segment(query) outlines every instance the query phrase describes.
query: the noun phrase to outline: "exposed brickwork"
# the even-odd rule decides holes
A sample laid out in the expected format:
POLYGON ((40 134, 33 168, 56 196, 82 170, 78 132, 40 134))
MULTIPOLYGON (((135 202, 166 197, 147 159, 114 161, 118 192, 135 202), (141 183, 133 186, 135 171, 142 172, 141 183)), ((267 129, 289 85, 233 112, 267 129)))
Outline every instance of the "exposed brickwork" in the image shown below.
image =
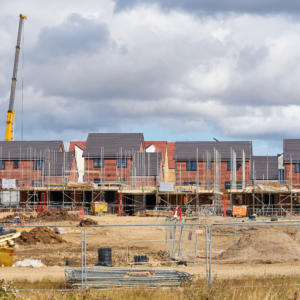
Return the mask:
MULTIPOLYGON (((214 182, 214 162, 211 162, 211 164, 210 175, 206 173, 206 162, 198 162, 198 171, 186 171, 186 162, 182 162, 176 161, 176 185, 184 185, 184 182, 196 182, 200 182, 200 185, 204 185, 209 181, 212 185, 214 182), (205 177, 209 176, 209 178, 205 177)), ((231 172, 227 170, 227 161, 221 162, 220 173, 221 176, 220 181, 221 189, 225 189, 225 182, 230 181, 230 176, 231 172)), ((245 164, 245 175, 246 185, 251 185, 250 176, 250 163, 247 161, 245 164)), ((236 181, 241 183, 242 179, 242 166, 240 166, 236 173, 236 181)))
POLYGON ((85 181, 92 182, 96 179, 100 179, 101 181, 110 182, 114 182, 118 180, 129 181, 130 179, 130 172, 132 163, 132 159, 130 158, 127 159, 127 168, 117 168, 117 159, 115 158, 105 158, 104 161, 104 168, 94 168, 94 163, 93 159, 85 159, 85 181))
POLYGON ((285 165, 285 183, 293 186, 294 187, 300 187, 300 173, 296 173, 295 170, 295 164, 292 164, 292 169, 290 163, 286 164, 285 165), (290 174, 290 169, 292 172, 292 174, 290 174))

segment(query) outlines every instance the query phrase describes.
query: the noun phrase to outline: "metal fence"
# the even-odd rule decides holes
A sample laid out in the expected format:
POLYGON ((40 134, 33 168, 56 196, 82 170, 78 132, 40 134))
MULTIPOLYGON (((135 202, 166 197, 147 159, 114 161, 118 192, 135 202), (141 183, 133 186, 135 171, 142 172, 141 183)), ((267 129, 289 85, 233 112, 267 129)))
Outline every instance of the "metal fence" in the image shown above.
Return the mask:
MULTIPOLYGON (((300 230, 300 219, 287 219, 276 221, 271 221, 267 219, 263 219, 258 221, 244 222, 237 222, 215 223, 208 225, 201 223, 198 218, 191 218, 178 221, 167 219, 165 223, 153 224, 111 224, 91 225, 84 227, 77 225, 13 225, 7 224, 7 228, 39 228, 37 227, 50 228, 59 227, 76 229, 80 243, 80 268, 76 272, 77 279, 80 278, 79 287, 83 289, 89 286, 89 277, 91 273, 90 266, 95 264, 91 258, 95 256, 95 252, 96 246, 90 243, 90 237, 95 236, 99 236, 104 229, 110 229, 112 234, 120 234, 127 233, 129 238, 130 232, 138 230, 141 228, 150 227, 160 229, 160 238, 156 240, 150 238, 142 240, 129 240, 126 247, 122 251, 122 264, 131 268, 136 265, 131 260, 130 247, 135 244, 142 243, 159 243, 158 249, 164 249, 169 253, 170 259, 168 262, 175 263, 184 259, 187 263, 205 264, 206 270, 206 279, 208 284, 212 285, 213 281, 213 236, 218 233, 217 228, 223 227, 229 227, 232 229, 228 235, 232 237, 232 243, 238 243, 243 228, 267 226, 285 228, 288 226, 296 226, 300 230), (202 241, 199 245, 199 235, 202 235, 202 241)), ((226 235, 226 232, 219 234, 226 235)))

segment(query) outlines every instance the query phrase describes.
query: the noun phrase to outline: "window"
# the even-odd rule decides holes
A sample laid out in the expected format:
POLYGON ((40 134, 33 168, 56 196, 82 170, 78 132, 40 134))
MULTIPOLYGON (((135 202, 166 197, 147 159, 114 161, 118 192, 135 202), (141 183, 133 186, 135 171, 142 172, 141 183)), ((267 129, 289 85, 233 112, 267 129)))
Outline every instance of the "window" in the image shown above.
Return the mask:
POLYGON ((14 160, 13 163, 13 168, 16 169, 18 168, 18 165, 19 161, 18 160, 14 160))
MULTIPOLYGON (((231 161, 227 161, 227 171, 231 171, 231 161)), ((226 187, 225 186, 225 188, 226 188, 226 187)))
POLYGON ((280 169, 279 172, 279 183, 284 184, 285 176, 285 170, 284 169, 280 169))
POLYGON ((103 168, 104 166, 104 159, 102 158, 94 158, 93 161, 93 167, 96 168, 103 168))
POLYGON ((195 161, 187 161, 186 164, 186 171, 196 171, 197 169, 197 162, 195 161))
POLYGON ((120 168, 127 168, 127 158, 117 158, 117 167, 120 168))
POLYGON ((300 173, 300 163, 295 163, 295 173, 300 173))
POLYGON ((20 186, 19 185, 19 181, 17 179, 16 181, 16 187, 20 186))
POLYGON ((94 181, 95 184, 98 184, 102 181, 98 178, 95 178, 94 181))
POLYGON ((0 170, 4 170, 5 168, 5 162, 6 161, 2 160, 0 162, 0 170))
POLYGON ((196 182, 194 181, 190 181, 192 182, 184 182, 184 186, 196 186, 196 182))
POLYGON ((231 185, 230 181, 226 181, 225 184, 225 189, 230 189, 231 185))
POLYGON ((237 181, 236 183, 237 189, 242 189, 242 181, 237 181))
POLYGON ((43 166, 43 161, 41 160, 35 160, 34 163, 34 170, 42 170, 43 166))
MULTIPOLYGON (((231 161, 227 161, 227 171, 231 171, 231 161)), ((236 171, 237 169, 238 171, 241 166, 241 162, 240 161, 236 161, 236 171)))

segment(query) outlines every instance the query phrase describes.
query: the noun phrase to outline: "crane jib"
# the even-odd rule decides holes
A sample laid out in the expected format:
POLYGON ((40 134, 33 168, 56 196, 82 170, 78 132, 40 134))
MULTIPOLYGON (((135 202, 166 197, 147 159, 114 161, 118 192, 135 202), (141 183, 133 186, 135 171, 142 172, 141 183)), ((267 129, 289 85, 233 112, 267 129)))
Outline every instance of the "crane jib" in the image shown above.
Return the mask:
POLYGON ((11 87, 9 106, 7 114, 5 140, 8 141, 13 141, 14 139, 14 107, 15 93, 17 78, 18 65, 19 61, 20 45, 21 40, 23 23, 25 18, 27 17, 22 14, 20 14, 19 25, 18 29, 17 42, 14 61, 13 74, 12 78, 11 87))

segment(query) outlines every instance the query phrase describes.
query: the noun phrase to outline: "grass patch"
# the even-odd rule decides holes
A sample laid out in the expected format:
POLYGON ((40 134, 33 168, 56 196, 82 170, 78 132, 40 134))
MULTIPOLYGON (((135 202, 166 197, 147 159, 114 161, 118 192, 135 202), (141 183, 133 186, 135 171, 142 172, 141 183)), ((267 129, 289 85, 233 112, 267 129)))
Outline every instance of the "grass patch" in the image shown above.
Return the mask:
MULTIPOLYGON (((203 300, 215 299, 219 300, 228 299, 267 299, 278 300, 285 299, 300 300, 300 279, 296 277, 280 277, 277 276, 273 277, 263 278, 247 277, 238 279, 222 280, 215 280, 214 286, 207 286, 204 280, 200 280, 195 282, 191 285, 178 288, 165 289, 161 288, 152 289, 138 288, 131 289, 127 288, 121 289, 113 288, 104 290, 90 289, 82 291, 76 290, 72 290, 65 292, 59 292, 55 291, 47 292, 20 292, 15 295, 22 299, 59 299, 74 300, 81 299, 120 300, 134 300, 138 299, 153 300, 151 299, 165 300, 169 299, 188 300, 198 299, 203 300)), ((55 282, 48 280, 43 280, 42 282, 30 283, 26 281, 13 283, 15 287, 22 288, 49 289, 54 288, 61 289, 67 287, 61 282, 55 282)), ((9 291, 8 296, 14 297, 13 291, 9 291)), ((3 299, 15 299, 13 298, 0 298, 3 299)))

